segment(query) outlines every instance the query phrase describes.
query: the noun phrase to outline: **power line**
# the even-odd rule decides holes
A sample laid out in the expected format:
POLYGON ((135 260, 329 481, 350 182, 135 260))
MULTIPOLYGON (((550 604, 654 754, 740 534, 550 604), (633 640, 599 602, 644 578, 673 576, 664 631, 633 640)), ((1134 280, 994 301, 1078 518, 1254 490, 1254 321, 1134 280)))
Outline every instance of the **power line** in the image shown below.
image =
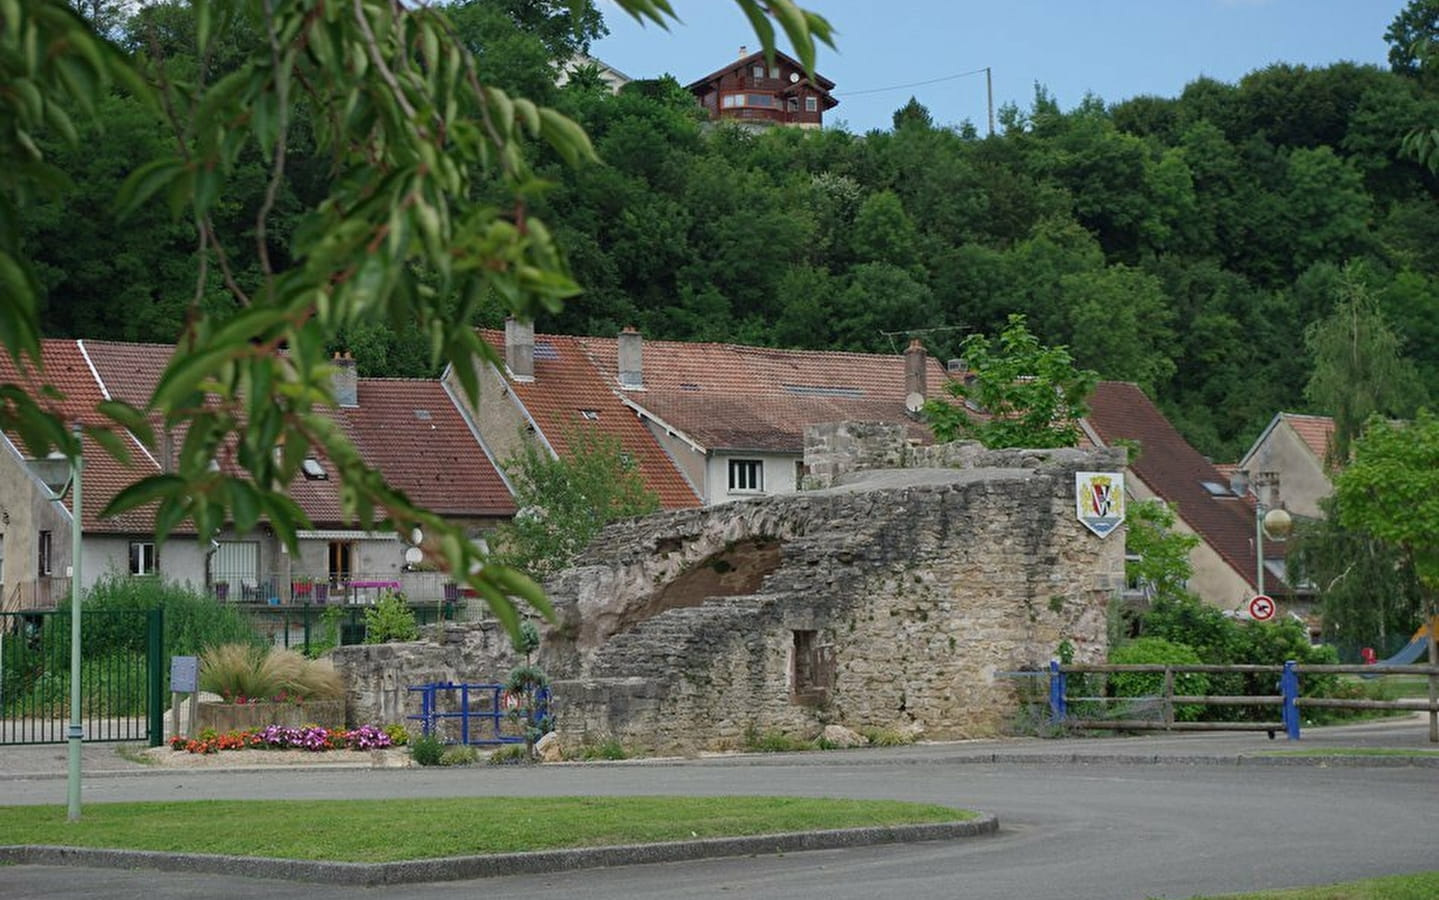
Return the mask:
POLYGON ((880 88, 851 91, 835 91, 838 96, 846 97, 884 92, 934 84, 987 72, 990 67, 984 67, 978 69, 928 80, 880 88))

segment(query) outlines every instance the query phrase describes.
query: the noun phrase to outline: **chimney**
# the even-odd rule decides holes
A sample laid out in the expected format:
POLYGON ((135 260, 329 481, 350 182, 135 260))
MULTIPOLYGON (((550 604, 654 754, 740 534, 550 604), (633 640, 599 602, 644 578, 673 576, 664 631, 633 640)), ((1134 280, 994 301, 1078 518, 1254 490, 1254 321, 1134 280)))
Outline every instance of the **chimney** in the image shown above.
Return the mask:
POLYGON ((622 389, 643 389, 642 336, 633 326, 626 326, 618 336, 618 378, 622 389))
POLYGON ((927 396, 926 383, 927 367, 926 352, 921 342, 917 339, 913 339, 904 353, 905 361, 905 390, 906 398, 913 394, 918 394, 922 398, 927 396))
POLYGON ((505 362, 512 376, 518 381, 532 381, 534 377, 534 329, 533 322, 521 322, 512 316, 505 319, 505 362))
POLYGON ((740 45, 738 53, 738 58, 742 59, 748 56, 748 52, 747 45, 740 45))
POLYGON ((342 355, 336 351, 331 362, 334 367, 332 386, 337 404, 343 408, 355 408, 359 407, 358 394, 358 381, 357 362, 348 350, 342 355))

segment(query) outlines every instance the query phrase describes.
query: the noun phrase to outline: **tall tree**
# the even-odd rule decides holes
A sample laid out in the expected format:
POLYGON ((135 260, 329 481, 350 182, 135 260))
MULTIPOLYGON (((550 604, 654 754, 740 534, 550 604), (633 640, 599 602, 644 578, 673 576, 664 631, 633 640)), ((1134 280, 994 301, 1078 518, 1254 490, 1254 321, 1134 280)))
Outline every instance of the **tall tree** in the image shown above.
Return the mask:
POLYGON ((1333 416, 1336 425, 1329 453, 1329 464, 1340 467, 1348 457, 1350 444, 1371 416, 1408 416, 1425 400, 1423 385, 1411 361, 1403 356, 1399 337, 1391 329, 1379 307, 1378 301, 1363 283, 1356 268, 1350 266, 1343 274, 1332 314, 1306 328, 1305 343, 1314 360, 1314 370, 1305 388, 1305 398, 1317 409, 1333 416))
MULTIPOLYGON (((515 596, 548 610, 541 590, 513 569, 490 565, 460 527, 415 504, 366 466, 352 442, 323 409, 334 404, 327 347, 345 328, 366 321, 416 326, 429 336, 432 362, 450 361, 472 403, 477 400, 476 360, 494 358, 468 322, 494 296, 524 319, 557 306, 577 291, 543 220, 531 213, 533 140, 576 164, 592 157, 589 140, 572 119, 486 84, 442 9, 388 0, 360 0, 342 5, 300 0, 195 5, 195 46, 201 60, 245 26, 260 37, 230 72, 174 66, 158 56, 136 66, 59 0, 7 4, 0 16, 0 83, 17 87, 0 95, 0 341, 30 380, 1 386, 0 426, 17 434, 38 457, 57 445, 71 459, 82 451, 37 368, 41 362, 34 268, 21 252, 15 212, 65 176, 41 151, 35 136, 48 131, 79 141, 69 110, 93 111, 113 79, 165 112, 175 149, 135 169, 115 202, 128 215, 158 197, 194 225, 200 270, 184 331, 146 411, 110 401, 83 420, 85 440, 120 458, 127 454, 110 421, 157 445, 150 416, 184 435, 174 471, 141 479, 115 497, 107 514, 154 504, 160 541, 188 519, 205 541, 226 524, 246 532, 264 518, 293 550, 307 518, 285 491, 309 456, 325 456, 341 477, 343 513, 364 528, 423 529, 432 555, 478 592, 513 631, 518 627, 515 596), (300 211, 282 255, 271 250, 300 108, 314 110, 311 141, 331 174, 325 192, 300 211), (223 230, 219 214, 233 198, 235 169, 247 152, 264 161, 262 198, 244 234, 223 230), (207 313, 202 300, 214 269, 240 310, 225 322, 207 313), (242 243, 254 248, 254 280, 236 278, 231 253, 242 243)), ((803 65, 813 71, 816 41, 829 41, 829 23, 788 0, 737 0, 771 50, 778 22, 803 65)), ((662 24, 674 14, 664 0, 617 0, 622 11, 662 24)))

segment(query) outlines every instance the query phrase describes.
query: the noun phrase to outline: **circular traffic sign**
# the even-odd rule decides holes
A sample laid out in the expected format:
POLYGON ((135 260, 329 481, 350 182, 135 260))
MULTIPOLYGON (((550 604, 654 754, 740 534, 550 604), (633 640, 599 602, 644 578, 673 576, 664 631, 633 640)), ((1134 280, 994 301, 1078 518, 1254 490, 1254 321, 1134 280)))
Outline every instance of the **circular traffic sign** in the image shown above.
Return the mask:
POLYGON ((1253 597, 1249 602, 1248 609, 1251 618, 1257 621, 1268 621, 1276 615, 1277 605, 1273 599, 1266 595, 1261 594, 1253 597))

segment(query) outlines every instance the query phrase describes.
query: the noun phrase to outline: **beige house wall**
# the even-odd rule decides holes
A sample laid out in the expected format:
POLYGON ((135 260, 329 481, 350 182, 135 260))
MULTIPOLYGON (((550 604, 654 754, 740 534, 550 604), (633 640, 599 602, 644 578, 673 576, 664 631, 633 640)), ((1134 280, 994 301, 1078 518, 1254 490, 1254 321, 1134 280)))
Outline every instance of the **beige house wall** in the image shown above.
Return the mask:
POLYGON ((1248 469, 1250 478, 1263 479, 1263 473, 1277 473, 1279 480, 1277 496, 1265 498, 1270 505, 1282 504, 1291 514, 1312 518, 1321 518, 1323 514, 1318 502, 1331 494, 1334 489, 1322 463, 1289 424, 1281 421, 1279 425, 1269 430, 1261 443, 1255 446, 1241 463, 1241 467, 1248 469))

